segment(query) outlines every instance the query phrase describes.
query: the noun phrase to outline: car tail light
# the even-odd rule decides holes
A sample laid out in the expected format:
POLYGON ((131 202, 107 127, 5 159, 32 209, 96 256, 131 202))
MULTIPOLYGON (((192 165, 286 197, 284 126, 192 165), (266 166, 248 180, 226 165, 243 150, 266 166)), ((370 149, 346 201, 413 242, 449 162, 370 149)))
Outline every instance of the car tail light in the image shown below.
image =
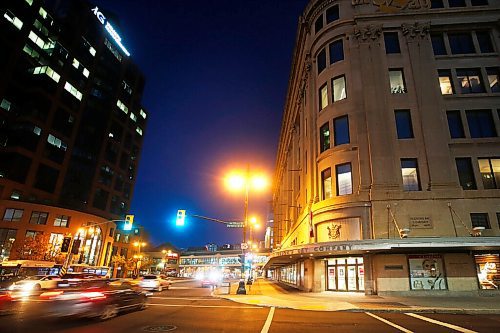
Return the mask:
POLYGON ((101 300, 107 298, 105 297, 107 296, 100 292, 94 292, 84 292, 79 295, 84 299, 93 301, 96 300, 101 300))
POLYGON ((8 301, 12 299, 10 295, 11 294, 0 294, 0 302, 3 301, 8 301))

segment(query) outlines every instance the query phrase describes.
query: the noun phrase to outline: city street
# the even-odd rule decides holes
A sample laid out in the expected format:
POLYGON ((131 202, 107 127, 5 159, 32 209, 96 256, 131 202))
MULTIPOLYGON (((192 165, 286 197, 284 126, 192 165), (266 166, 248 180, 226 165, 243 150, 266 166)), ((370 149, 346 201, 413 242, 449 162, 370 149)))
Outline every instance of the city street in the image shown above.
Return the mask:
POLYGON ((0 329, 2 333, 15 332, 187 332, 359 332, 497 332, 500 325, 500 315, 489 314, 484 315, 411 313, 395 313, 380 311, 371 313, 363 312, 337 312, 309 311, 248 305, 212 296, 212 288, 201 288, 199 281, 175 282, 170 289, 160 293, 156 292, 149 298, 149 305, 146 310, 129 312, 104 322, 85 319, 66 319, 54 320, 40 317, 43 307, 43 302, 18 303, 19 311, 14 314, 0 317, 0 329))

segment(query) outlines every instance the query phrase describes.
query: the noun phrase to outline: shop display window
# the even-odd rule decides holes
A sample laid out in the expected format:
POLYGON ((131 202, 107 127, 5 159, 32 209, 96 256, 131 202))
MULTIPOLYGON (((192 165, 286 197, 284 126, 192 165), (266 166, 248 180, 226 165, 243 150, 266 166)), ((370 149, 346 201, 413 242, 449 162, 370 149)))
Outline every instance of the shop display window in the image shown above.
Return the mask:
POLYGON ((409 255, 408 257, 410 272, 410 281, 412 290, 447 290, 447 285, 442 256, 440 255, 409 255))
POLYGON ((483 254, 479 255, 474 255, 476 266, 479 283, 481 289, 494 289, 498 290, 500 285, 500 254, 483 254))

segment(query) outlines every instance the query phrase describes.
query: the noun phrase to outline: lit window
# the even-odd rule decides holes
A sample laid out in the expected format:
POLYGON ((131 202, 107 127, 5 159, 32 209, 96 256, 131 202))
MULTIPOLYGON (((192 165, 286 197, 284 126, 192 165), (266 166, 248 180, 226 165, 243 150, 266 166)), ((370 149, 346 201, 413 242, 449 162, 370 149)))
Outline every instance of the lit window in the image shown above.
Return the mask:
POLYGON ((131 95, 132 93, 132 88, 124 81, 122 81, 123 88, 127 93, 131 95))
POLYGON ((484 93, 485 91, 484 85, 482 83, 480 69, 457 69, 457 78, 461 88, 461 93, 465 94, 472 93, 484 93))
POLYGON ((61 149, 65 151, 67 150, 67 145, 60 139, 56 137, 51 134, 49 134, 47 138, 47 142, 56 147, 61 149))
POLYGON ((25 1, 30 7, 33 3, 33 0, 25 0, 25 1))
POLYGON ((131 111, 130 115, 130 119, 135 122, 137 121, 137 116, 133 113, 131 111))
POLYGON ((61 76, 50 67, 46 66, 41 66, 39 67, 35 67, 33 70, 33 74, 36 75, 41 74, 45 74, 51 78, 56 82, 59 82, 61 76))
POLYGON ((345 164, 338 165, 336 166, 337 186, 337 195, 342 196, 340 195, 345 195, 352 194, 352 175, 351 166, 350 162, 345 164))
POLYGON ((72 64, 74 68, 78 69, 79 65, 80 65, 79 61, 75 58, 74 57, 72 64))
POLYGON ((328 104, 328 93, 327 84, 325 83, 320 89, 319 97, 320 101, 320 110, 324 109, 328 104))
POLYGON ((5 110, 8 111, 10 111, 11 106, 11 102, 7 101, 9 100, 3 99, 2 100, 0 104, 0 107, 5 110))
POLYGON ((475 179, 472 165, 471 158, 456 158, 456 166, 460 184, 463 190, 473 190, 477 189, 476 183, 475 179))
POLYGON ((140 110, 140 116, 145 119, 146 119, 147 116, 145 112, 141 109, 140 110))
POLYGON ((485 158, 483 159, 478 159, 479 168, 483 182, 484 189, 500 189, 500 158, 485 158))
POLYGON ((39 10, 39 15, 45 19, 46 17, 47 19, 48 14, 45 10, 45 9, 41 7, 39 10))
POLYGON ((40 48, 45 50, 54 48, 56 44, 55 42, 49 39, 49 41, 47 42, 36 34, 35 32, 31 31, 30 31, 29 35, 29 39, 35 43, 40 48))
POLYGON ((33 133, 39 136, 41 135, 41 128, 40 128, 36 126, 34 126, 33 131, 33 133))
POLYGON ((22 195, 22 192, 15 190, 13 190, 11 194, 10 198, 14 200, 20 200, 22 195))
POLYGON ((393 94, 397 94, 406 93, 407 91, 405 86, 405 82, 403 72, 401 69, 390 69, 389 72, 389 76, 391 92, 393 94))
POLYGON ((83 96, 81 92, 79 91, 72 85, 68 82, 66 82, 64 88, 67 91, 76 98, 81 101, 83 96))
POLYGON ((320 152, 323 152, 330 148, 330 135, 329 124, 327 121, 320 129, 320 152))
POLYGON ((89 53, 93 56, 97 55, 96 54, 96 51, 91 45, 89 48, 89 53))
POLYGON ((20 31, 23 25, 23 22, 18 18, 11 12, 8 10, 7 10, 4 15, 4 19, 5 18, 10 22, 20 31))
POLYGON ((143 132, 141 128, 139 127, 137 127, 136 130, 137 133, 142 136, 143 132))
POLYGON ((126 106, 125 105, 121 100, 117 100, 117 104, 116 104, 118 108, 124 112, 126 114, 128 114, 128 107, 126 106))
POLYGON ((85 67, 83 70, 83 75, 88 78, 90 73, 89 70, 88 71, 85 67))
POLYGON ((332 169, 328 168, 321 172, 322 185, 322 198, 323 200, 328 199, 332 197, 332 193, 331 174, 331 170, 332 169))
POLYGON ((5 221, 9 221, 14 222, 20 221, 23 215, 24 210, 22 209, 7 208, 4 213, 4 215, 2 219, 5 221))
POLYGON ((30 218, 30 222, 28 223, 35 224, 45 225, 47 221, 48 215, 48 213, 46 212, 41 212, 33 211, 30 218))
POLYGON ((30 56, 35 59, 38 59, 40 56, 40 54, 34 49, 29 45, 27 44, 24 45, 23 51, 30 56))
POLYGON ((401 159, 401 170, 402 174, 403 184, 404 191, 420 191, 420 187, 418 170, 418 166, 417 159, 401 159))
POLYGON ((454 90, 452 80, 451 71, 449 70, 438 70, 439 80, 440 87, 442 95, 446 95, 453 94, 454 90))
POLYGON ((486 68, 487 76, 488 76, 488 80, 491 91, 491 92, 495 93, 500 92, 499 80, 500 76, 500 72, 499 68, 495 67, 496 68, 486 68))
POLYGON ((333 95, 333 102, 335 102, 346 98, 346 91, 345 76, 342 76, 332 79, 333 95))

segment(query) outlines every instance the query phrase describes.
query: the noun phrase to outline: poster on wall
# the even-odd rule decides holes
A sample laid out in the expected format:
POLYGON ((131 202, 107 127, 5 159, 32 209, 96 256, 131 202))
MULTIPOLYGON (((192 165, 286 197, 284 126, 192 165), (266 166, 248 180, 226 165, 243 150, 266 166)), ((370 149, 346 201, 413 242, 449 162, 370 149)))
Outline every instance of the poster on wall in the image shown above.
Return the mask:
POLYGON ((446 290, 447 288, 443 265, 443 261, 441 255, 409 255, 408 257, 410 272, 410 281, 412 290, 446 290))
POLYGON ((475 259, 478 279, 480 284, 481 289, 499 289, 500 283, 500 256, 497 254, 484 254, 480 255, 474 255, 475 259))

